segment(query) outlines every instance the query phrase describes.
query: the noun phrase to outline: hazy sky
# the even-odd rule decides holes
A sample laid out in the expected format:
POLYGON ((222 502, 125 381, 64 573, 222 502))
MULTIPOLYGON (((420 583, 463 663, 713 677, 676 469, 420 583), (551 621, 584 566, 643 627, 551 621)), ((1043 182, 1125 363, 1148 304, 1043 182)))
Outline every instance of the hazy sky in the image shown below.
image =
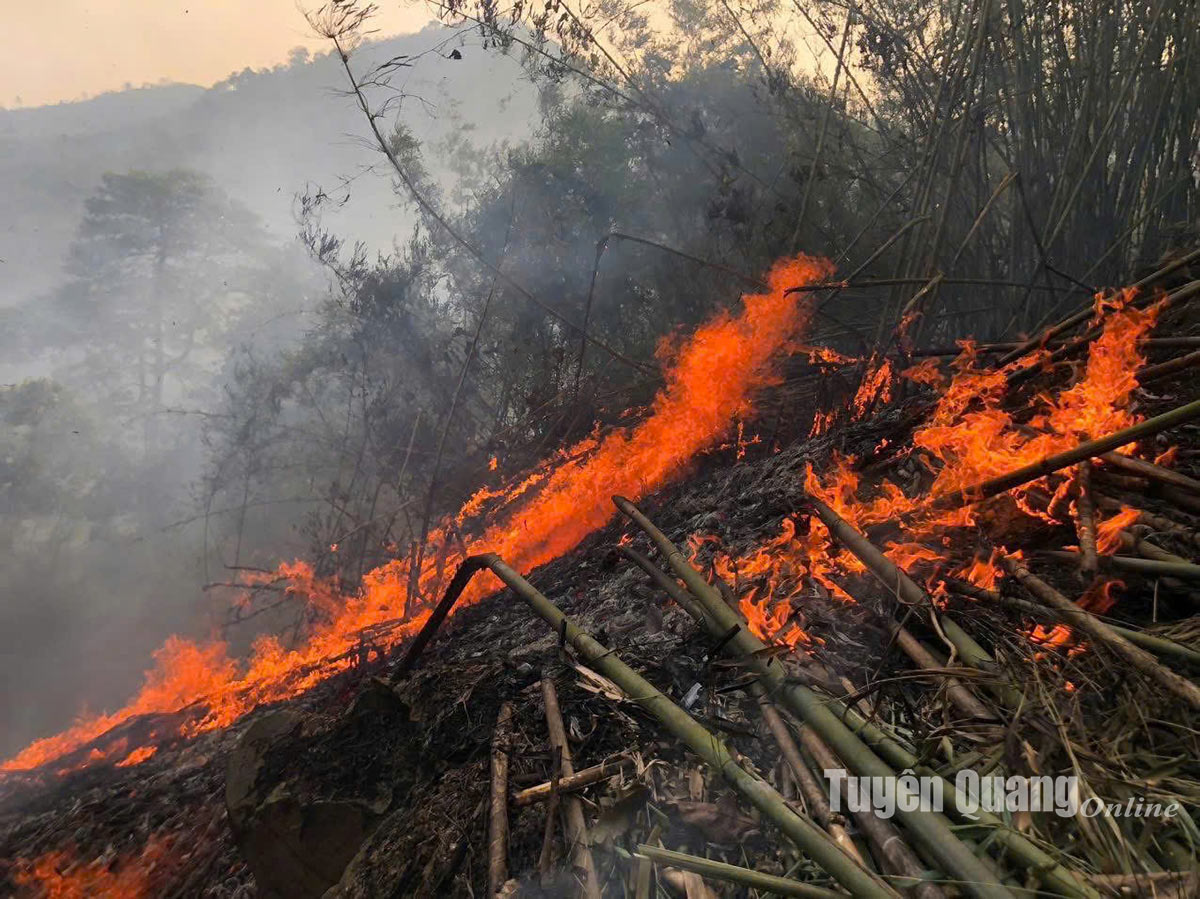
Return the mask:
MULTIPOLYGON (((4 52, 0 54, 0 106, 34 106, 93 95, 109 90, 166 79, 207 86, 242 68, 270 66, 286 59, 289 50, 298 45, 326 49, 325 43, 310 33, 298 3, 319 4, 321 0, 7 0, 0 0, 0 31, 6 35, 4 52)), ((431 18, 427 5, 399 0, 380 0, 381 13, 374 24, 385 34, 417 31, 431 18)))

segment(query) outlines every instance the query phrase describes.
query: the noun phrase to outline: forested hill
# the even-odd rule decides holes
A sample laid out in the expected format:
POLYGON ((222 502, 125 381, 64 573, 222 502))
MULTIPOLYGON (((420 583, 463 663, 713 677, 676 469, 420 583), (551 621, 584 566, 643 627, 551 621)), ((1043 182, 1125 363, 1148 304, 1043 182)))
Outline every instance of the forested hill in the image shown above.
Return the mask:
MULTIPOLYGON (((78 225, 84 202, 107 170, 185 168, 201 171, 260 216, 276 239, 286 239, 295 231, 294 196, 314 184, 333 194, 343 178, 352 177, 378 158, 359 143, 365 125, 353 104, 341 92, 346 81, 337 58, 296 50, 288 62, 269 70, 242 70, 209 89, 180 83, 127 89, 78 102, 0 111, 0 237, 0 257, 4 262, 0 306, 10 306, 52 289, 60 281, 62 260, 78 225)), ((364 48, 354 59, 358 67, 399 56, 420 57, 399 79, 408 95, 404 117, 415 138, 430 146, 453 134, 479 145, 528 136, 535 120, 536 94, 515 58, 480 48, 478 35, 432 24, 419 33, 383 40, 364 48)), ((412 215, 398 208, 387 176, 358 178, 349 186, 350 201, 330 220, 344 236, 386 250, 409 230, 412 215)), ((443 174, 448 153, 429 154, 432 173, 443 174)))

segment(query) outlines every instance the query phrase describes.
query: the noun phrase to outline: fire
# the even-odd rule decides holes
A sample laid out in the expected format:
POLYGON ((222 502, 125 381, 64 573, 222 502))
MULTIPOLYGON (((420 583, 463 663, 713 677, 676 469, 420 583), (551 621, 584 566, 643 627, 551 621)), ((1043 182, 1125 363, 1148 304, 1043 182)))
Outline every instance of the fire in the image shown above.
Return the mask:
MULTIPOLYGON (((1035 413, 1028 426, 1019 426, 1002 407, 1007 373, 1039 363, 1047 354, 1040 349, 1000 370, 979 369, 975 344, 966 341, 952 366, 955 373, 925 424, 912 435, 916 454, 934 476, 928 494, 909 497, 895 484, 885 480, 866 497, 862 497, 854 458, 835 453, 822 477, 807 463, 804 480, 806 493, 822 501, 858 531, 900 520, 906 521, 907 542, 887 544, 883 552, 902 569, 922 563, 942 564, 945 560, 933 546, 946 540, 946 529, 977 525, 977 507, 970 506, 937 515, 926 513, 927 497, 959 493, 983 481, 1138 421, 1128 404, 1137 383, 1135 373, 1143 360, 1139 344, 1156 322, 1158 307, 1140 310, 1131 305, 1132 291, 1096 296, 1096 317, 1105 323, 1101 335, 1091 344, 1084 371, 1074 384, 1055 395, 1041 395, 1034 400, 1035 413)), ((723 562, 723 568, 765 581, 766 589, 746 595, 739 604, 755 633, 764 638, 778 635, 789 620, 793 596, 778 587, 792 578, 806 579, 825 588, 832 596, 853 601, 835 578, 864 572, 862 564, 851 553, 839 553, 821 523, 814 518, 807 532, 799 535, 795 520, 787 518, 780 536, 739 560, 723 562)), ((870 366, 853 403, 857 418, 878 399, 887 401, 894 378, 889 361, 870 366)), ((1032 504, 1030 491, 1044 485, 1045 478, 1010 493, 1023 513, 1053 522, 1056 506, 1066 501, 1072 483, 1069 477, 1056 486, 1048 514, 1032 504)), ((1099 551, 1112 554, 1119 545, 1120 533, 1138 514, 1133 510, 1125 510, 1097 525, 1099 551)), ((994 551, 988 560, 976 557, 958 575, 978 587, 995 589, 1000 576, 994 551)), ((901 373, 919 382, 932 383, 941 376, 936 366, 927 362, 901 373)), ((1086 599, 1098 610, 1112 606, 1111 584, 1101 581, 1086 599)), ((1038 629, 1031 635, 1037 641, 1055 645, 1070 638, 1069 629, 1038 629)), ((832 415, 817 414, 812 433, 825 429, 832 415)))
POLYGON ((852 401, 853 418, 857 420, 863 418, 876 402, 885 404, 891 401, 894 381, 894 369, 890 360, 884 359, 880 364, 873 358, 852 401))
POLYGON ((940 370, 936 358, 931 357, 900 372, 900 376, 915 383, 933 387, 940 387, 946 382, 940 370))
MULTIPOLYGON (((557 464, 537 473, 538 489, 528 479, 516 488, 520 501, 504 496, 504 514, 471 541, 466 551, 494 551, 519 570, 529 571, 565 553, 616 514, 609 497, 619 493, 636 500, 676 478, 696 455, 716 443, 735 421, 751 414, 753 392, 777 380, 774 360, 807 325, 811 312, 806 295, 787 288, 821 280, 833 271, 828 261, 801 256, 777 264, 767 276, 768 291, 743 297, 740 314, 721 313, 673 351, 664 374, 665 384, 653 401, 648 417, 633 428, 592 436, 559 454, 557 464)), ((232 659, 222 641, 200 645, 173 637, 155 655, 156 664, 138 695, 121 711, 83 720, 62 734, 39 740, 0 767, 7 771, 33 768, 75 750, 133 715, 174 711, 199 700, 208 712, 186 729, 186 736, 228 725, 258 705, 293 697, 347 666, 364 628, 395 622, 378 640, 385 648, 416 632, 429 617, 428 607, 408 608, 409 561, 398 558, 364 575, 360 590, 348 596, 320 578, 303 562, 293 563, 268 576, 287 575, 296 591, 307 596, 320 614, 305 644, 288 650, 274 637, 260 637, 243 667, 232 659)), ((429 534, 429 551, 415 580, 421 597, 434 597, 465 554, 457 528, 447 525, 429 534)), ((473 582, 457 607, 477 602, 495 588, 481 578, 473 582)))
POLYGON ((138 765, 152 757, 157 751, 158 747, 154 745, 138 747, 131 752, 121 761, 116 763, 116 767, 129 767, 138 765))
POLYGON ((1138 510, 1123 505, 1121 510, 1109 519, 1096 523, 1096 543, 1097 552, 1103 555, 1112 555, 1121 547, 1121 533, 1124 529, 1137 522, 1140 514, 1138 510))
POLYGON ((168 853, 170 839, 153 836, 138 857, 121 859, 115 866, 106 864, 100 859, 84 864, 79 862, 72 852, 59 850, 48 852, 29 862, 17 862, 14 877, 17 886, 40 890, 47 899, 88 899, 101 896, 110 899, 139 899, 152 894, 150 877, 154 869, 168 853))

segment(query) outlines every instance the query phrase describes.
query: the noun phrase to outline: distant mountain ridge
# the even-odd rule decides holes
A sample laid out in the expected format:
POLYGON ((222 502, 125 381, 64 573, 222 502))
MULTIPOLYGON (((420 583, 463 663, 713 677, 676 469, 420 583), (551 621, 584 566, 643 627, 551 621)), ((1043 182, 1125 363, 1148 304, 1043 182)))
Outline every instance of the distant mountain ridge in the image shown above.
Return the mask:
MULTIPOLYGON (((333 192, 342 177, 356 177, 381 158, 361 141, 366 125, 351 100, 342 94, 346 79, 337 58, 298 53, 289 62, 268 70, 242 70, 209 89, 187 84, 166 84, 110 93, 78 102, 0 112, 0 307, 11 306, 52 289, 60 280, 62 261, 83 210, 83 203, 106 170, 193 168, 211 175, 219 186, 254 210, 278 240, 289 239, 295 231, 293 198, 311 184, 333 192)), ((460 125, 469 128, 471 142, 481 146, 528 137, 536 122, 537 98, 515 59, 480 47, 478 34, 431 24, 420 32, 366 44, 351 62, 360 73, 374 62, 402 55, 420 58, 401 75, 406 93, 422 98, 403 106, 405 123, 423 144, 438 142, 460 125), (461 59, 448 58, 458 48, 461 59)), ((385 250, 412 227, 411 213, 398 208, 387 173, 380 170, 353 181, 350 201, 326 222, 351 239, 385 250)), ((427 162, 433 175, 441 174, 435 153, 427 162)))

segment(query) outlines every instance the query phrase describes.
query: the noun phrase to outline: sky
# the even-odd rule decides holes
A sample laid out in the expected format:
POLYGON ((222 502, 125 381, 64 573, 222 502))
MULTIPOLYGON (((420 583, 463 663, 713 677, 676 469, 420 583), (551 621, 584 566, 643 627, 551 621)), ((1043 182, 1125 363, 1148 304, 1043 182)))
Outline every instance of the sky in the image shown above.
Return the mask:
MULTIPOLYGON (((0 54, 0 107, 35 106, 79 99, 113 90, 166 80, 208 86, 245 67, 262 68, 284 61, 293 47, 327 50, 325 42, 311 33, 300 10, 299 3, 318 4, 319 0, 19 0, 0 0, 0 31, 6 36, 4 53, 0 54)), ((417 31, 432 18, 427 5, 410 0, 381 0, 375 26, 382 35, 417 31)))

